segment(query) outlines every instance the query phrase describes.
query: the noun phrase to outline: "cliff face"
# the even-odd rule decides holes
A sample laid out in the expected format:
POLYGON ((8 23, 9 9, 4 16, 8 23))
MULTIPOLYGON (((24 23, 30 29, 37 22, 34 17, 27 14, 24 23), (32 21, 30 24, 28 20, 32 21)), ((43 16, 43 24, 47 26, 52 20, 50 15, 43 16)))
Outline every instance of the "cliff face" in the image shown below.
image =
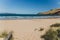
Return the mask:
MULTIPOLYGON (((50 10, 46 12, 42 12, 42 14, 47 14, 56 15, 60 15, 60 9, 52 9, 54 10, 50 10)), ((40 14, 39 12, 38 14, 40 14)))

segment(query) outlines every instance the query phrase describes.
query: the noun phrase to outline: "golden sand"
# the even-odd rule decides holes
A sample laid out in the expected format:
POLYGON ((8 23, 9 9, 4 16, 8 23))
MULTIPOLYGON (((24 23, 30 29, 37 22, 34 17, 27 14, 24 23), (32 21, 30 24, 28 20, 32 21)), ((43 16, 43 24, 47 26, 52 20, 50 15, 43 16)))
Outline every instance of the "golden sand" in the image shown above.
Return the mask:
POLYGON ((60 19, 22 19, 18 20, 19 19, 15 20, 0 20, 0 32, 5 31, 3 30, 8 31, 13 31, 14 33, 13 32, 14 40, 44 40, 39 37, 44 34, 49 28, 50 25, 56 23, 60 23, 60 19), (44 29, 43 31, 37 31, 41 28, 45 28, 44 29), (38 30, 35 30, 36 29, 38 30))

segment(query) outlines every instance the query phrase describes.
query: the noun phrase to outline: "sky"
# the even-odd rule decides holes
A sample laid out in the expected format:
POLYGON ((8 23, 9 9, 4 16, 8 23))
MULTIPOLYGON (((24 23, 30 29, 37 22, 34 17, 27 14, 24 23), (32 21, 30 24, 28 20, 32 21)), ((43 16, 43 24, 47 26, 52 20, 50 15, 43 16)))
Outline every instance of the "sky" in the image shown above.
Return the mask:
POLYGON ((0 13, 11 13, 24 14, 36 14, 40 12, 44 12, 50 10, 51 9, 60 8, 60 0, 0 0, 0 13))

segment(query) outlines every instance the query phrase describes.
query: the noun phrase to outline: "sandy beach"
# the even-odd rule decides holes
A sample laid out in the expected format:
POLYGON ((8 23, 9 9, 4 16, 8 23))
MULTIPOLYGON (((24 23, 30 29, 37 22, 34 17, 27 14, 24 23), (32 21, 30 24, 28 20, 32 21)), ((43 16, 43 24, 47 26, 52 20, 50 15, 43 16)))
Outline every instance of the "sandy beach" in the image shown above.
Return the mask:
POLYGON ((13 31, 14 40, 44 40, 40 38, 41 36, 41 35, 45 34, 46 31, 49 30, 50 27, 48 27, 52 24, 56 23, 60 23, 60 19, 59 18, 57 19, 23 19, 17 20, 19 19, 15 20, 0 20, 0 32, 5 31, 9 31, 7 32, 13 31), (44 28, 44 30, 42 31, 38 31, 40 28, 44 28), (38 30, 35 30, 36 29, 38 30))

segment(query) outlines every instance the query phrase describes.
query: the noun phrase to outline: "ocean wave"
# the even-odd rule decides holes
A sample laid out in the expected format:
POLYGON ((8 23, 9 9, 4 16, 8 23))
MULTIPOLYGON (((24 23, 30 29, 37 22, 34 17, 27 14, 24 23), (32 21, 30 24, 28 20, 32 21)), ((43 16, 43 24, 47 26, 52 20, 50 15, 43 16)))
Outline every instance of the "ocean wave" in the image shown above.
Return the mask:
POLYGON ((60 18, 60 16, 0 16, 0 19, 39 19, 44 18, 42 19, 49 18, 60 18))

